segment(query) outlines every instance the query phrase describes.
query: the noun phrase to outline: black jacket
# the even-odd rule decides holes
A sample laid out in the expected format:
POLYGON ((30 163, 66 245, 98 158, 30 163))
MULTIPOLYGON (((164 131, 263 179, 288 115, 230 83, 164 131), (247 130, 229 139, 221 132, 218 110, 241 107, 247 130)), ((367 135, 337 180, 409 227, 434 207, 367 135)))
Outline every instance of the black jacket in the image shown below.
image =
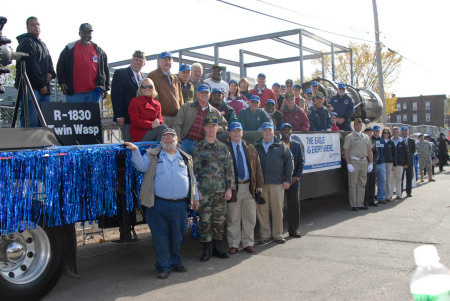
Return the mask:
POLYGON ((130 66, 126 68, 119 69, 114 72, 112 83, 111 97, 114 115, 113 120, 116 122, 117 118, 124 117, 125 119, 125 124, 130 124, 130 120, 128 112, 128 109, 131 99, 136 97, 136 95, 138 88, 138 84, 135 76, 130 66))
POLYGON ((259 155, 262 170, 264 177, 264 184, 281 184, 284 182, 290 183, 292 180, 292 175, 294 167, 293 161, 293 157, 290 151, 287 147, 278 137, 274 137, 274 143, 269 147, 267 155, 264 149, 262 142, 262 138, 258 139, 255 144, 255 147, 259 155))
MULTIPOLYGON (((294 177, 296 177, 300 179, 303 171, 304 163, 305 160, 304 155, 304 149, 303 144, 300 143, 291 139, 290 142, 290 150, 293 156, 294 162, 293 178, 294 177)), ((290 190, 294 190, 299 191, 300 189, 300 181, 298 181, 292 185, 289 189, 290 190)))
POLYGON ((324 131, 332 128, 332 123, 328 111, 325 107, 321 107, 320 109, 315 106, 312 106, 308 115, 309 120, 310 124, 310 131, 324 131))
MULTIPOLYGON (((67 86, 67 95, 74 95, 73 80, 73 64, 75 44, 79 41, 75 41, 66 45, 66 46, 61 53, 57 65, 57 73, 58 81, 59 85, 66 84, 67 86)), ((101 88, 101 89, 106 91, 110 90, 110 76, 106 53, 95 43, 92 43, 98 55, 98 66, 96 82, 97 88, 101 88)))
POLYGON ((407 145, 408 149, 408 161, 407 159, 408 164, 406 165, 410 166, 413 166, 414 162, 414 155, 416 151, 416 144, 414 140, 410 138, 403 138, 406 145, 407 145))
MULTIPOLYGON (((45 43, 31 34, 27 33, 17 36, 19 44, 16 51, 27 53, 30 55, 21 59, 26 63, 26 71, 32 87, 33 89, 38 90, 46 86, 50 95, 50 83, 46 79, 48 73, 52 75, 52 80, 56 76, 51 57, 45 43)), ((18 88, 19 80, 21 76, 21 61, 16 61, 16 72, 15 87, 18 88)))
POLYGON ((276 132, 277 131, 279 131, 281 126, 284 122, 283 118, 283 114, 280 111, 276 110, 275 110, 272 115, 271 117, 269 114, 266 110, 267 115, 269 115, 270 119, 271 119, 273 124, 274 124, 276 132))
POLYGON ((390 140, 385 144, 384 149, 384 153, 385 163, 393 163, 394 166, 396 166, 396 154, 395 147, 394 143, 390 140))
POLYGON ((401 141, 399 141, 395 147, 396 157, 395 165, 398 166, 400 166, 409 165, 408 160, 409 156, 408 152, 408 148, 403 140, 401 141))

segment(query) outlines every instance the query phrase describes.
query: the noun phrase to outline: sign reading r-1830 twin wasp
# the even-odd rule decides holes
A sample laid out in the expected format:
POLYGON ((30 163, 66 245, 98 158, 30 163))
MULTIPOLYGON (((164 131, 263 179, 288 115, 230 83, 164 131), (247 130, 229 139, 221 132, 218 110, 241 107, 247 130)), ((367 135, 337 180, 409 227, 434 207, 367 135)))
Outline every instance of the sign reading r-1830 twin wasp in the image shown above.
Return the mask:
POLYGON ((95 103, 63 103, 47 102, 41 104, 43 114, 49 128, 53 128, 63 145, 81 145, 102 143, 101 120, 100 115, 99 104, 95 103))

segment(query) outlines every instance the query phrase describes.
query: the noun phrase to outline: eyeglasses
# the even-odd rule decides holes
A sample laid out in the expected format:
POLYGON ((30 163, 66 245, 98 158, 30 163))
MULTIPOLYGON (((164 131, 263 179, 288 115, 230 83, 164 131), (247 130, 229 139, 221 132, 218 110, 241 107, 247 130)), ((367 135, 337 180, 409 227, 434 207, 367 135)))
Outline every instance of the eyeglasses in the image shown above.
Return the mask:
POLYGON ((307 93, 307 95, 312 95, 312 93, 307 93))
POLYGON ((142 85, 141 88, 144 89, 153 89, 153 85, 142 85))
POLYGON ((389 132, 385 131, 383 131, 382 134, 389 134, 389 132))

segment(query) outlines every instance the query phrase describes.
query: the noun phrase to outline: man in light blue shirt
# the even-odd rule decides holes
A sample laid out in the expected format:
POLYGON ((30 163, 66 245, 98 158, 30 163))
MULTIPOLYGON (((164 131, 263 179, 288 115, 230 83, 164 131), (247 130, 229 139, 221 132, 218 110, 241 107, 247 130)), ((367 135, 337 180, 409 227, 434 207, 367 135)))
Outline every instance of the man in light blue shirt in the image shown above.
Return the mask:
POLYGON ((126 141, 123 146, 132 151, 131 159, 135 168, 146 174, 141 186, 140 195, 141 204, 145 209, 145 218, 151 230, 156 259, 156 268, 158 272, 158 278, 163 279, 167 278, 170 271, 183 272, 188 271, 182 263, 180 252, 180 245, 187 219, 187 210, 190 203, 196 212, 199 206, 199 201, 202 197, 198 190, 193 171, 193 164, 191 156, 177 148, 177 136, 175 130, 168 128, 162 132, 161 147, 146 149, 146 154, 142 156, 137 146, 126 141))

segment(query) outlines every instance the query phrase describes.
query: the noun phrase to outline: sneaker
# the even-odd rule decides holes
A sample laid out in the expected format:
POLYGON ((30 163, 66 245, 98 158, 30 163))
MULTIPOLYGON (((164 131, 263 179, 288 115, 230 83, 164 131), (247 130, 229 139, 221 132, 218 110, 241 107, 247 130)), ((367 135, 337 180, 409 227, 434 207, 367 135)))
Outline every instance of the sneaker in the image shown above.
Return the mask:
POLYGON ((287 241, 283 238, 279 238, 281 239, 273 240, 277 243, 279 244, 283 244, 287 241))

